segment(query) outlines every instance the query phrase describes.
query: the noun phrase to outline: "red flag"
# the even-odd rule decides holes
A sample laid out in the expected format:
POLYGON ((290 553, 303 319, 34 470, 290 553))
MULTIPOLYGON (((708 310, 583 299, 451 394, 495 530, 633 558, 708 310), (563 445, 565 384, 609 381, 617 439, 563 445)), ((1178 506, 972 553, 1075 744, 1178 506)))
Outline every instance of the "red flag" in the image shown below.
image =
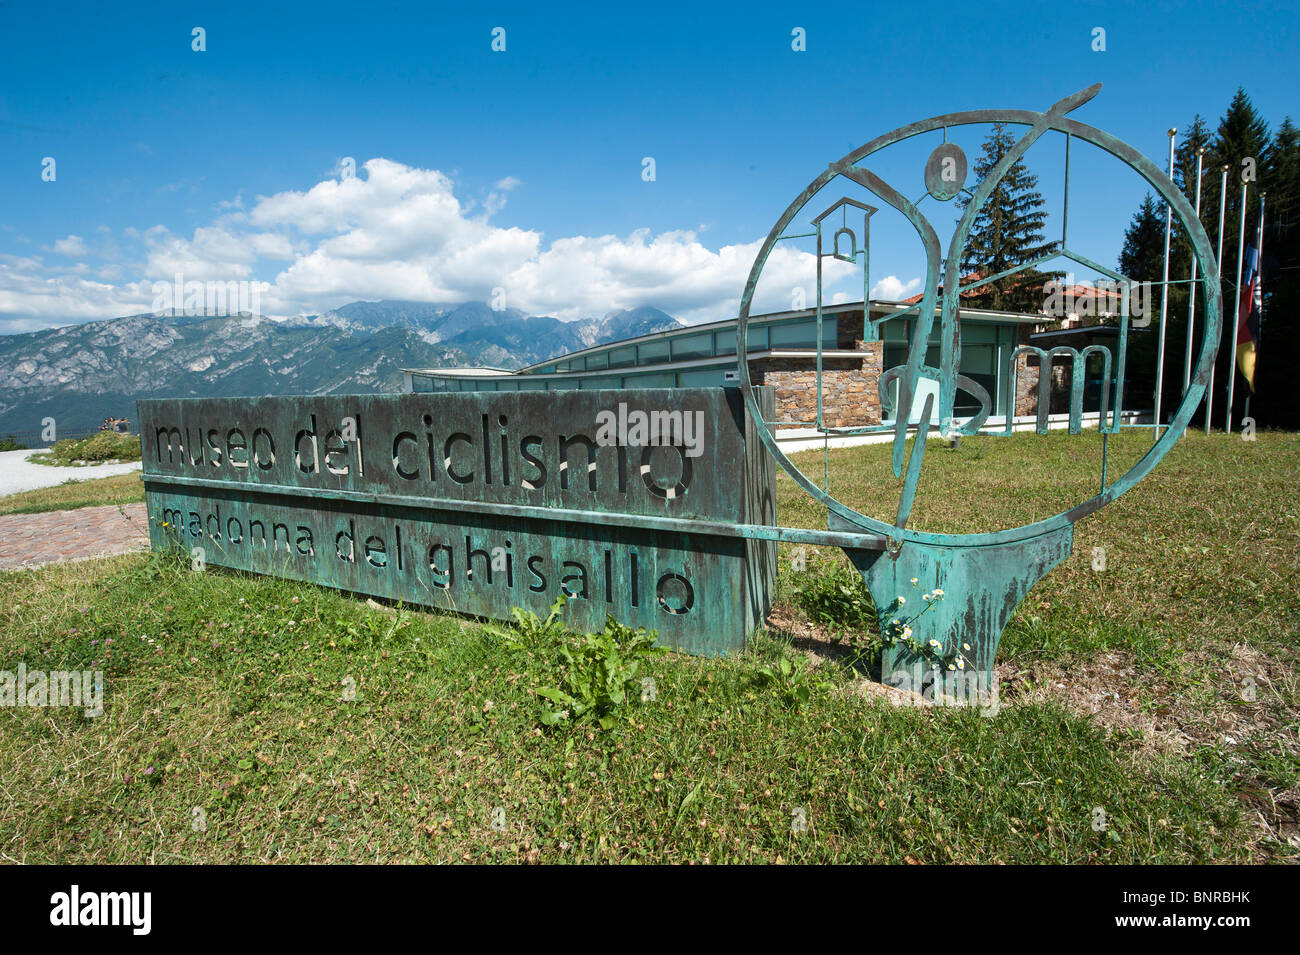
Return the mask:
POLYGON ((1253 393, 1255 389, 1254 381, 1257 352, 1260 339, 1262 304, 1262 283, 1260 273, 1260 258, 1259 247, 1262 243, 1263 210, 1261 205, 1258 239, 1249 242, 1244 253, 1243 270, 1245 279, 1240 290, 1239 319, 1236 341, 1236 358, 1238 367, 1253 393))

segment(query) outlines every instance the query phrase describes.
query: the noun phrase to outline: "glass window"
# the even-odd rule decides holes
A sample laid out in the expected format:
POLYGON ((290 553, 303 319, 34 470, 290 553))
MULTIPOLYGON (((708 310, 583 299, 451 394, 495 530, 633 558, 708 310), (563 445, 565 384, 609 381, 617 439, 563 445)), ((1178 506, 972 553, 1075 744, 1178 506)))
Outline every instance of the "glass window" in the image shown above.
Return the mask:
POLYGON ((747 345, 747 352, 752 351, 763 351, 768 349, 769 345, 769 337, 768 339, 769 326, 765 325, 754 326, 750 325, 747 329, 746 337, 747 345))
MULTIPOLYGON (((907 363, 911 343, 905 342, 891 343, 887 341, 884 345, 882 359, 884 371, 907 363)), ((941 350, 939 344, 930 344, 926 351, 924 362, 931 367, 939 368, 941 350)), ((961 371, 965 371, 964 364, 961 371)))
POLYGON ((772 348, 785 347, 808 348, 816 348, 816 320, 804 320, 796 322, 773 324, 770 328, 770 342, 772 348))
POLYGON ((641 375, 629 375, 623 379, 626 387, 641 388, 671 388, 676 386, 675 375, 671 373, 653 373, 641 375))
POLYGON ((881 339, 886 342, 907 342, 909 330, 907 319, 889 319, 880 324, 881 339))
MULTIPOLYGON (((887 342, 910 342, 911 335, 916 328, 915 319, 892 319, 882 323, 880 327, 881 339, 887 342)), ((939 344, 942 337, 942 326, 937 314, 930 329, 929 344, 939 344)), ((963 326, 962 331, 964 337, 968 326, 963 326)))
POLYGON ((682 336, 671 341, 671 355, 674 360, 685 360, 712 357, 712 334, 699 334, 698 335, 682 336))
POLYGON ((662 339, 643 343, 638 346, 639 352, 638 364, 642 365, 664 363, 669 362, 670 352, 670 346, 668 340, 662 339))
MULTIPOLYGON (((823 316, 823 326, 822 333, 823 349, 836 349, 838 341, 837 331, 839 318, 830 316, 823 316)), ((861 325, 856 323, 854 335, 855 338, 861 335, 861 325)))
POLYGON ((972 344, 963 342, 960 359, 960 373, 970 376, 983 375, 993 375, 995 371, 996 346, 989 344, 972 344))
POLYGON ((579 387, 583 390, 615 389, 620 386, 620 379, 616 377, 595 377, 580 379, 579 387))
POLYGON ((412 391, 416 393, 425 393, 432 392, 434 389, 432 377, 423 375, 412 375, 412 391))
POLYGON ((714 353, 719 356, 726 355, 734 355, 736 351, 736 345, 737 337, 734 329, 714 333, 715 344, 714 349, 714 353))
POLYGON ((518 383, 520 391, 526 391, 547 390, 547 380, 535 378, 531 376, 521 376, 518 383))
POLYGON ((612 350, 609 354, 609 360, 608 367, 613 368, 629 367, 636 364, 635 346, 627 346, 612 350))
POLYGON ((600 352, 586 356, 585 370, 596 370, 608 368, 609 356, 608 352, 600 352))
POLYGON ((721 386, 723 382, 723 368, 691 370, 679 372, 677 376, 679 387, 704 387, 721 386))

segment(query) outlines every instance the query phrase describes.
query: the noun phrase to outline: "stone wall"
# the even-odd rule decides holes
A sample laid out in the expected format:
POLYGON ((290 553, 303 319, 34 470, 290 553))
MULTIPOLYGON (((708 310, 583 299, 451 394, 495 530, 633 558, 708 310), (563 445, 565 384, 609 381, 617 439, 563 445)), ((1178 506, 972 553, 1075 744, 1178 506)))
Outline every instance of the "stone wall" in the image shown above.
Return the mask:
POLYGON ((1025 416, 1037 414, 1038 399, 1039 361, 1037 357, 1032 355, 1021 355, 1016 363, 1015 400, 1014 412, 1015 416, 1025 416))
MULTIPOLYGON (((883 343, 854 341, 852 349, 862 353, 862 357, 823 357, 823 420, 828 427, 855 427, 880 424, 882 419, 877 387, 882 368, 883 343)), ((815 355, 806 357, 758 359, 750 362, 751 381, 756 385, 774 385, 777 420, 815 423, 817 410, 817 376, 815 355)))
POLYGON ((859 350, 862 343, 859 338, 863 331, 863 313, 861 309, 841 312, 837 317, 836 329, 837 333, 836 349, 844 350, 859 350))
MULTIPOLYGON (((1017 416, 1036 415, 1038 410, 1038 390, 1040 370, 1040 360, 1034 355, 1021 355, 1017 361, 1015 412, 1017 416)), ((1067 356, 1054 356, 1051 365, 1051 382, 1048 414, 1068 413, 1069 409, 1071 378, 1071 359, 1067 356)))

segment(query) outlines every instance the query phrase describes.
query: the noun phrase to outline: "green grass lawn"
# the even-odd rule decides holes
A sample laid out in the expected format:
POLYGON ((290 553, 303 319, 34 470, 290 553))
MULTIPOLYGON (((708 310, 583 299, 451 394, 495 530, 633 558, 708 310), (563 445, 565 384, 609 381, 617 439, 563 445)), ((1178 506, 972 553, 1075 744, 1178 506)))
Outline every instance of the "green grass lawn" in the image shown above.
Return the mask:
POLYGON ((144 500, 144 487, 140 474, 136 472, 127 474, 84 481, 70 480, 55 486, 17 493, 0 497, 0 515, 44 512, 48 511, 74 509, 91 506, 140 502, 144 500))
MULTIPOLYGON (((664 654, 645 664, 655 692, 633 697, 612 728, 543 724, 538 688, 556 684, 560 669, 553 646, 507 641, 473 620, 377 605, 310 585, 211 569, 199 574, 174 555, 130 556, 0 575, 0 669, 103 669, 106 712, 95 719, 69 709, 0 709, 0 860, 31 862, 633 861, 948 862, 1222 862, 1294 860, 1300 747, 1295 663, 1300 601, 1290 580, 1300 552, 1300 437, 1262 433, 1257 441, 1190 435, 1139 489, 1078 526, 1075 555, 1037 586, 1011 621, 999 660, 1004 689, 998 711, 893 706, 823 638, 831 628, 809 611, 850 605, 809 601, 808 579, 838 574, 842 556, 814 552, 803 575, 782 560, 780 627, 758 637, 746 654, 717 661, 664 654), (1106 571, 1091 570, 1092 547, 1106 547, 1106 571), (779 679, 781 657, 794 661, 794 677, 779 679)), ((965 440, 957 451, 931 445, 915 523, 950 530, 986 529, 980 519, 1010 526, 1087 497, 1090 438, 1055 436, 965 440)), ((896 485, 884 466, 887 446, 832 452, 832 484, 849 504, 887 514, 896 485)), ((826 526, 790 480, 781 477, 778 503, 783 524, 826 526)), ((1138 459, 1150 436, 1130 432, 1111 442, 1112 462, 1138 459)), ((820 475, 820 452, 799 459, 820 475)))
MULTIPOLYGON (((1292 579, 1300 557, 1300 434, 1265 431, 1254 441, 1196 432, 1185 435, 1166 459, 1121 500, 1076 524, 1074 554, 1031 593, 1002 647, 1008 651, 1092 652, 1114 646, 1153 660, 1198 647, 1246 642, 1294 652, 1300 627, 1300 598, 1292 579), (1105 572, 1093 572, 1093 548, 1105 550, 1105 572), (1025 633, 1035 617, 1040 634, 1025 633)), ((1072 436, 1056 432, 1043 436, 1020 434, 1007 438, 964 439, 956 451, 937 440, 929 443, 911 525, 920 529, 961 533, 1012 527, 1048 517, 1091 497, 1098 489, 1101 440, 1096 434, 1072 436)), ((831 451, 831 493, 850 506, 892 523, 900 484, 889 469, 890 445, 831 451)), ((778 478, 778 517, 789 526, 826 527, 825 511, 782 473, 778 478)), ((1110 440, 1109 475, 1111 482, 1151 448, 1150 431, 1128 431, 1110 440)), ((806 452, 796 461, 811 477, 821 477, 821 452, 806 452)), ((842 561, 841 552, 827 549, 824 556, 842 561)))

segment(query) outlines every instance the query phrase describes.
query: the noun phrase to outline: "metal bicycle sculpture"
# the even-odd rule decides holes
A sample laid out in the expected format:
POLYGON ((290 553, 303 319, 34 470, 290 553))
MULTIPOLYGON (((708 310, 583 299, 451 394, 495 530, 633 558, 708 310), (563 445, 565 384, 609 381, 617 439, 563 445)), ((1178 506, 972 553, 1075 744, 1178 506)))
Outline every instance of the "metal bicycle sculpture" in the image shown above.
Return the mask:
POLYGON ((761 441, 778 464, 813 498, 828 508, 828 530, 843 535, 836 540, 863 576, 879 615, 885 647, 881 679, 900 684, 932 671, 964 670, 990 685, 998 641, 1011 613, 1035 583, 1072 552, 1074 523, 1120 497, 1149 473, 1178 440, 1203 397, 1219 342, 1222 305, 1216 259, 1197 215, 1169 177, 1147 158, 1109 134, 1066 117, 1101 89, 1099 83, 1064 99, 1044 112, 1003 109, 952 113, 917 122, 881 136, 829 165, 784 211, 756 256, 742 298, 737 331, 738 378, 761 441), (937 426, 945 434, 1011 434, 1015 386, 1007 386, 1004 429, 981 431, 993 407, 986 389, 960 373, 959 294, 1057 258, 1066 258, 1118 281, 1123 299, 1112 387, 1110 351, 1098 345, 1083 350, 1018 348, 1011 358, 1012 383, 1019 354, 1028 351, 1039 356, 1040 395, 1037 432, 1046 433, 1046 388, 1053 354, 1073 357, 1070 432, 1081 432, 1083 362, 1099 351, 1105 365, 1098 427, 1103 436, 1101 490, 1095 496, 1050 518, 996 532, 955 534, 920 531, 908 527, 930 429, 937 426), (1120 430, 1132 280, 1068 248, 1064 224, 1059 252, 962 286, 958 266, 976 215, 1013 164, 1049 130, 1066 135, 1065 222, 1068 226, 1070 141, 1075 138, 1099 147, 1135 169, 1173 210, 1191 242, 1205 291, 1206 314, 1198 366, 1170 423, 1148 451, 1127 473, 1107 484, 1105 437, 1120 430), (768 257, 780 241, 814 235, 817 239, 818 431, 840 435, 894 431, 892 470, 904 482, 893 525, 853 510, 805 476, 781 450, 755 396, 745 355, 751 302, 768 257), (899 390, 893 425, 827 429, 821 416, 822 256, 863 263, 865 336, 876 337, 866 299, 867 249, 859 250, 846 214, 849 206, 862 212, 864 232, 876 208, 845 196, 812 221, 816 233, 786 234, 786 230, 821 190, 841 177, 862 187, 906 217, 921 238, 928 265, 921 301, 886 318, 915 317, 905 364, 884 371, 880 379, 882 403, 891 384, 899 390), (941 130, 945 140, 931 155, 925 170, 926 196, 945 203, 963 194, 969 198, 944 258, 936 232, 915 204, 861 163, 886 146, 941 130), (1029 127, 973 191, 964 188, 965 156, 946 139, 949 127, 995 123, 1029 127), (962 423, 953 416, 958 388, 977 398, 982 410, 962 423), (830 213, 843 206, 847 219, 824 252, 822 228, 830 213), (925 361, 937 309, 940 317, 940 363, 936 368, 925 361), (923 632, 915 634, 909 623, 924 608, 923 632), (909 431, 915 431, 910 457, 906 454, 909 431))

